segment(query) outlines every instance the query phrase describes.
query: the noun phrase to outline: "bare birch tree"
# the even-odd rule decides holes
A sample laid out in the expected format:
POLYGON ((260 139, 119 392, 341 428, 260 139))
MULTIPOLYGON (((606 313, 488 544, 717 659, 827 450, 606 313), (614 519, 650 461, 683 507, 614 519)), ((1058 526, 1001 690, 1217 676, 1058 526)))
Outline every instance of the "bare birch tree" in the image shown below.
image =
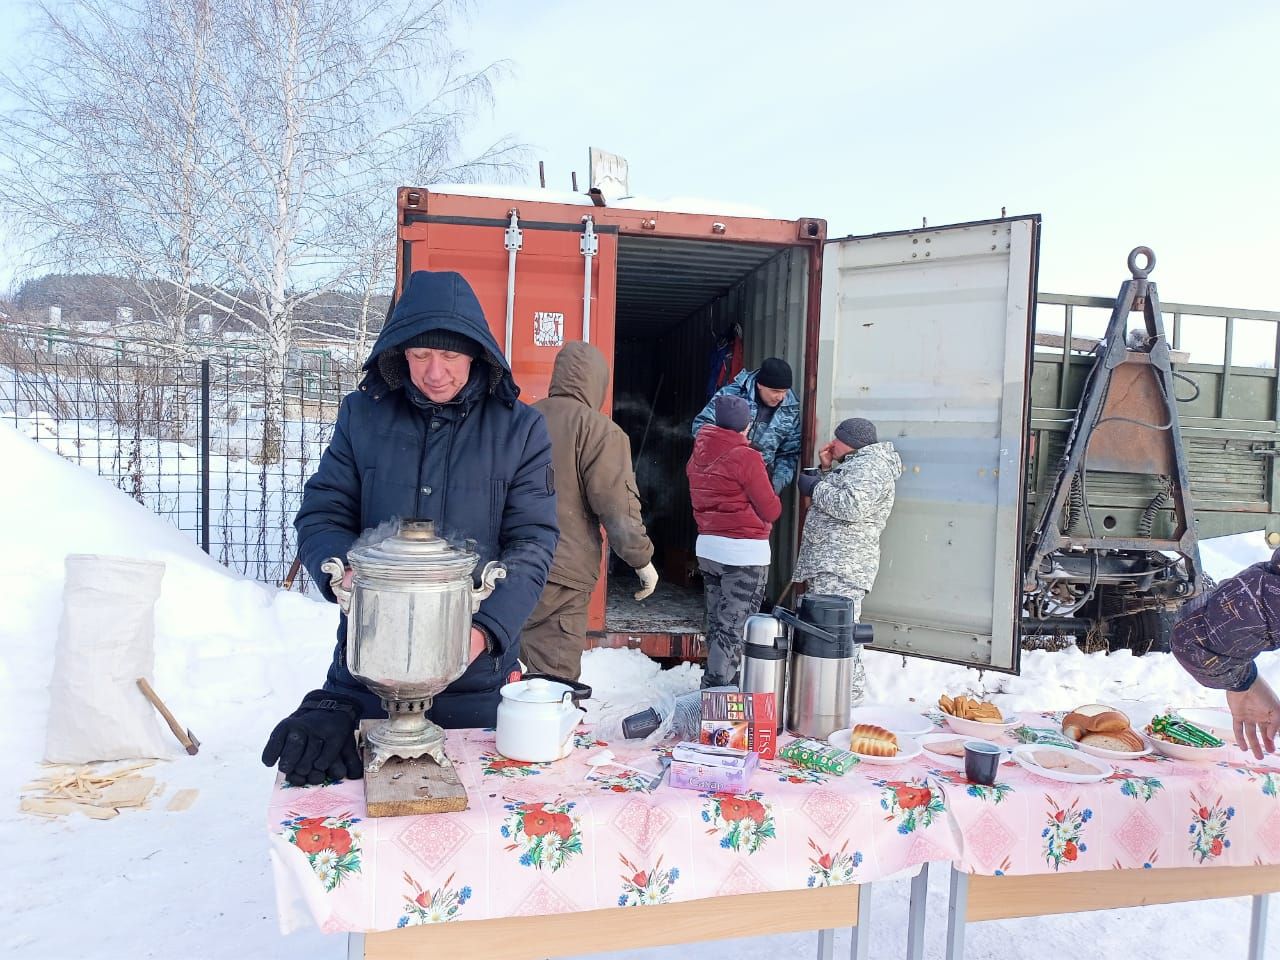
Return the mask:
POLYGON ((461 138, 476 110, 490 99, 495 66, 467 70, 462 53, 449 41, 449 27, 460 6, 451 0, 71 0, 41 6, 39 54, 2 82, 18 106, 5 117, 9 136, 0 146, 0 214, 13 224, 34 268, 84 270, 119 275, 147 294, 146 313, 158 323, 157 342, 181 349, 192 312, 232 315, 260 341, 267 356, 261 457, 270 463, 280 454, 283 381, 298 305, 321 290, 346 289, 370 298, 385 281, 393 243, 393 188, 400 182, 426 183, 507 173, 520 151, 504 140, 462 158, 461 138))

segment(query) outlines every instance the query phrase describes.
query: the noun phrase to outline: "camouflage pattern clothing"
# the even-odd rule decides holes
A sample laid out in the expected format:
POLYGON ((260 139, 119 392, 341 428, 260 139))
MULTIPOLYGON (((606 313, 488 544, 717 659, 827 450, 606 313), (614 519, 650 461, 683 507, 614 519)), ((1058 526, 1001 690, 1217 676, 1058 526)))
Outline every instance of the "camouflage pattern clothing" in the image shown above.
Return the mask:
POLYGON ((879 540, 894 504, 896 479, 903 473, 901 461, 892 444, 886 441, 867 446, 848 455, 825 475, 813 490, 811 505, 805 519, 802 541, 793 580, 811 583, 820 576, 839 577, 863 592, 871 590, 878 571, 880 555, 879 540))
POLYGON ((698 560, 704 581, 707 616, 707 661, 701 684, 702 688, 722 686, 737 686, 743 651, 746 619, 759 611, 764 595, 769 570, 769 566, 729 566, 700 556, 698 560))
POLYGON ((800 453, 802 426, 800 401, 793 391, 789 389, 771 417, 762 419, 759 415, 760 403, 756 389, 756 382, 759 371, 741 371, 731 383, 720 389, 695 418, 692 424, 692 433, 696 437, 704 426, 715 423, 715 398, 722 395, 739 396, 747 400, 750 408, 751 426, 747 439, 750 445, 760 452, 775 492, 779 493, 794 481, 800 453))
MULTIPOLYGON (((861 619, 861 607, 866 592, 845 578, 827 574, 819 574, 807 581, 807 592, 815 594, 829 594, 852 600, 854 605, 854 617, 856 622, 861 619)), ((866 693, 866 673, 860 657, 861 645, 855 644, 854 650, 851 685, 851 706, 859 706, 864 702, 866 693)))

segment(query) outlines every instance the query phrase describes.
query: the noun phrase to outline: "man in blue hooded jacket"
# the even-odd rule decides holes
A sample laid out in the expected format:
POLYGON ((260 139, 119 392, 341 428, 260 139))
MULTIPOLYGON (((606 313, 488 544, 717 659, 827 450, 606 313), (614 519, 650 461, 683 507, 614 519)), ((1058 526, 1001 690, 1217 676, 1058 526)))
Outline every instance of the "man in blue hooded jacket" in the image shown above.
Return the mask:
MULTIPOLYGON (((487 561, 501 560, 509 572, 473 617, 471 662, 464 674, 435 698, 429 716, 444 728, 486 727, 495 723, 500 688, 518 670, 519 634, 542 592, 559 537, 550 440, 542 414, 518 400, 519 391, 468 282, 458 273, 415 271, 368 357, 360 388, 343 399, 330 445, 308 483, 295 522, 302 562, 327 599, 335 600, 320 564, 332 556, 344 559, 361 533, 393 518, 433 519, 442 532, 476 541, 480 570, 487 561)), ((359 719, 384 716, 380 700, 351 675, 346 662, 346 617, 341 616, 334 656, 322 690, 313 691, 273 732, 262 757, 297 783, 361 776, 362 770, 353 739, 359 719)))

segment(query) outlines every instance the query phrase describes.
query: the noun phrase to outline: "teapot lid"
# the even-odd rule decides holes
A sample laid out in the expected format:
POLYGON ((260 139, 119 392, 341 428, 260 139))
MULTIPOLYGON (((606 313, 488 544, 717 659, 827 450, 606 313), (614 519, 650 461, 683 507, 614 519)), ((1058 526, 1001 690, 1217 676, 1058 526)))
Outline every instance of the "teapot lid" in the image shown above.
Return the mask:
POLYGON ((358 574, 396 580, 456 580, 471 572, 479 557, 474 551, 455 548, 446 540, 436 535, 434 522, 430 520, 401 520, 396 533, 383 539, 349 551, 348 560, 358 574))
POLYGON ((505 684, 499 692, 503 698, 520 702, 535 703, 555 703, 563 700, 574 692, 573 688, 567 684, 541 678, 532 678, 505 684))

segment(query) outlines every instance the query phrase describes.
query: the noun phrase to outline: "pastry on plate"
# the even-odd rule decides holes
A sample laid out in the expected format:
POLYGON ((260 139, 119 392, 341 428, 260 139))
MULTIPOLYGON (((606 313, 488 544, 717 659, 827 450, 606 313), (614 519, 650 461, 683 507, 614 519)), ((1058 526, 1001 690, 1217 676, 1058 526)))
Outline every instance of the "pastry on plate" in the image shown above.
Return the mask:
MULTIPOLYGON (((1130 730, 1130 720, 1124 713, 1102 704, 1090 704, 1077 708, 1066 715, 1062 723, 1063 732, 1074 741, 1080 742, 1085 735, 1093 733, 1115 734, 1130 730)), ((1140 744, 1133 749, 1142 749, 1140 744)))
POLYGON ((857 724, 852 730, 850 738, 850 751, 868 756, 881 757, 892 757, 898 755, 899 747, 896 735, 884 728, 874 724, 857 724))
POLYGON ((991 723, 1002 723, 1004 718, 999 710, 994 704, 962 695, 953 698, 947 695, 942 695, 938 702, 940 709, 949 714, 960 719, 991 723))

